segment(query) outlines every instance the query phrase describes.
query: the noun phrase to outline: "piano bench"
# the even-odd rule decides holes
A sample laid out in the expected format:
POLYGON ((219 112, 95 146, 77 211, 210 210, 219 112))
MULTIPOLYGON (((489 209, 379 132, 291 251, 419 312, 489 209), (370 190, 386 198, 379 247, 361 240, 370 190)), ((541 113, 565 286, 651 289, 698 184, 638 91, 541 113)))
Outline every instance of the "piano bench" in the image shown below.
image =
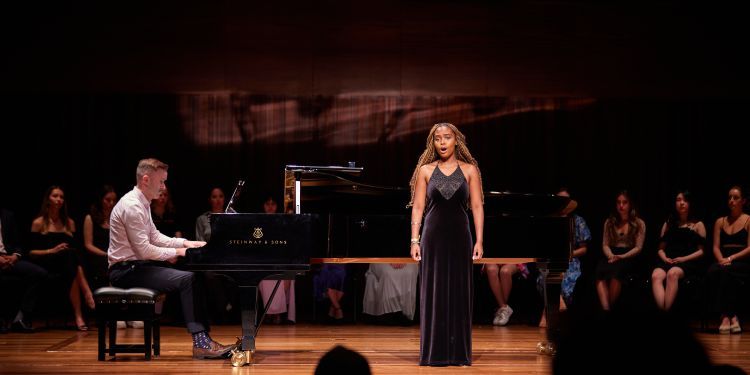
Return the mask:
POLYGON ((146 360, 151 360, 153 348, 153 356, 160 356, 160 329, 159 320, 163 303, 164 295, 154 290, 145 288, 133 288, 125 289, 113 287, 101 287, 94 292, 94 297, 96 304, 96 318, 98 330, 98 361, 104 361, 106 352, 113 357, 118 353, 144 353, 146 360), (117 321, 144 321, 144 344, 117 344, 117 321), (109 332, 109 348, 105 343, 107 328, 109 332))

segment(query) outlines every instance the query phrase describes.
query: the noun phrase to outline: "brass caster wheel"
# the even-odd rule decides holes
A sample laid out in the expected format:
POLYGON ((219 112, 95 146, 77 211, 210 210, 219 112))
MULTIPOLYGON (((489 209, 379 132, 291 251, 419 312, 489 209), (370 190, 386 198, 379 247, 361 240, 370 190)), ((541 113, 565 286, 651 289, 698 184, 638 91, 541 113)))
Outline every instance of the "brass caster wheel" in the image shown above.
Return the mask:
POLYGON ((233 367, 241 367, 248 364, 252 363, 254 359, 254 351, 243 351, 238 349, 233 351, 231 357, 231 362, 233 367))
POLYGON ((536 350, 538 354, 554 356, 556 352, 556 349, 552 342, 548 342, 543 341, 538 343, 537 342, 536 350))

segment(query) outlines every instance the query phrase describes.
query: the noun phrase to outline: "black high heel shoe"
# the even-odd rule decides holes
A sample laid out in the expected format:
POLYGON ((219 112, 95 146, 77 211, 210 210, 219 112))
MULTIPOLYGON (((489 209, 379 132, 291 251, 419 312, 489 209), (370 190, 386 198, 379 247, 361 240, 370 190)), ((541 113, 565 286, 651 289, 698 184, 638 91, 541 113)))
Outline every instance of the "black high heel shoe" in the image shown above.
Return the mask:
POLYGON ((25 322, 22 320, 16 320, 18 321, 14 321, 11 325, 10 330, 14 332, 29 333, 33 333, 34 329, 33 328, 29 322, 25 322))

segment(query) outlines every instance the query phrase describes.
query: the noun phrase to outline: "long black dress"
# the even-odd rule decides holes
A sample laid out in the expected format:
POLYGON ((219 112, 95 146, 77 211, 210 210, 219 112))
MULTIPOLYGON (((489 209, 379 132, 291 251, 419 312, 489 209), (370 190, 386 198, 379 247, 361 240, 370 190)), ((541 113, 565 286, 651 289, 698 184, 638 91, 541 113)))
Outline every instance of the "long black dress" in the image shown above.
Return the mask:
POLYGON ((425 218, 422 236, 420 275, 421 281, 420 316, 420 365, 438 366, 471 364, 471 340, 473 282, 472 275, 472 238, 469 225, 469 219, 466 207, 469 196, 469 190, 467 182, 459 166, 449 177, 444 174, 436 167, 427 185, 425 218))

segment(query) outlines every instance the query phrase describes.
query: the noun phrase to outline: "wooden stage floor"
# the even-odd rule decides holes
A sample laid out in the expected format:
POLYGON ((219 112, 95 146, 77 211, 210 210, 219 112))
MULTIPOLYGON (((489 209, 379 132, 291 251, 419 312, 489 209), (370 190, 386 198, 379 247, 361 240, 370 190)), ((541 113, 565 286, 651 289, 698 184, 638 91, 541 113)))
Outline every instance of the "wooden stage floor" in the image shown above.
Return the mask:
MULTIPOLYGON (((89 332, 55 329, 44 329, 32 334, 12 333, 0 335, 0 374, 30 373, 61 374, 237 374, 312 374, 319 359, 326 351, 338 344, 342 344, 363 354, 369 361, 374 374, 447 374, 451 373, 472 374, 550 374, 551 357, 536 354, 535 348, 538 341, 544 338, 543 330, 531 326, 517 325, 498 327, 475 324, 473 334, 473 366, 461 368, 454 367, 436 368, 418 366, 419 332, 418 326, 400 327, 357 324, 336 326, 300 324, 279 326, 263 325, 257 344, 256 364, 234 369, 228 360, 192 360, 191 341, 184 328, 170 326, 162 327, 162 355, 148 362, 139 354, 118 354, 116 360, 97 361, 97 333, 95 329, 89 332)), ((695 333, 715 363, 725 363, 739 366, 750 374, 750 333, 743 335, 720 335, 713 333, 695 333)), ((223 343, 234 342, 240 326, 215 326, 211 336, 223 343)), ((142 329, 118 330, 118 343, 138 343, 142 338, 142 329)))

